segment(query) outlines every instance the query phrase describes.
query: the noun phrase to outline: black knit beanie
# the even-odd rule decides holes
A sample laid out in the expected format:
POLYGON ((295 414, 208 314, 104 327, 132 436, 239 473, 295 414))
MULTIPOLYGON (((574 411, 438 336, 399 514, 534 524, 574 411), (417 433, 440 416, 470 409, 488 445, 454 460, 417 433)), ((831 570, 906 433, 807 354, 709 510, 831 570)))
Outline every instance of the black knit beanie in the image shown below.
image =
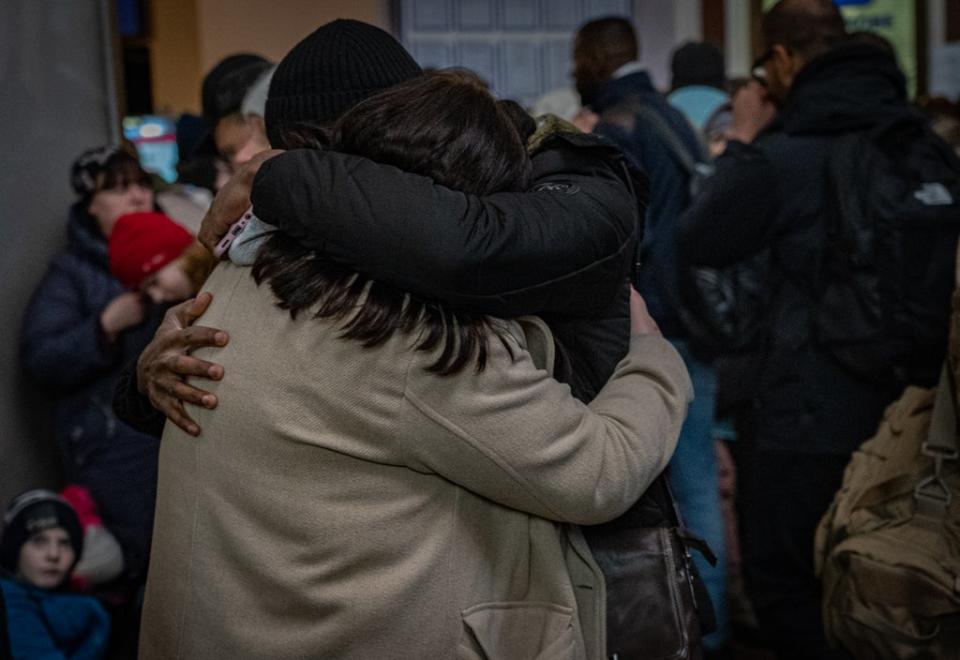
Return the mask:
POLYGON ((83 547, 83 532, 77 514, 71 505, 63 498, 49 490, 37 489, 23 493, 12 500, 3 514, 3 532, 0 541, 0 567, 12 574, 16 573, 22 546, 33 534, 55 527, 61 527, 68 532, 75 555, 75 561, 79 560, 83 547))
POLYGON ((671 65, 672 73, 672 89, 693 85, 703 85, 723 89, 725 84, 725 66, 723 54, 715 45, 707 42, 687 42, 673 52, 671 65))
POLYGON ((108 162, 122 150, 119 145, 106 145, 86 150, 76 158, 71 167, 70 182, 72 187, 80 199, 89 200, 96 190, 97 178, 104 170, 108 162))
POLYGON ((356 20, 340 19, 324 25, 298 43, 279 63, 272 79, 266 104, 265 123, 271 144, 280 144, 280 127, 294 122, 333 123, 346 111, 362 100, 394 85, 422 74, 420 66, 395 38, 380 28, 356 20))

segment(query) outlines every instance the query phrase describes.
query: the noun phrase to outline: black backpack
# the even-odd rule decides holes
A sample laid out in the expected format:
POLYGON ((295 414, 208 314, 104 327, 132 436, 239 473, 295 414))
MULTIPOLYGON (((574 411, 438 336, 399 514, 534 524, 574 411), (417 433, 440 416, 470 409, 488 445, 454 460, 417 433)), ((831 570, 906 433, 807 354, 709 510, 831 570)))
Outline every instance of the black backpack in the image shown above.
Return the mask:
POLYGON ((933 384, 936 380, 946 342, 958 236, 960 232, 960 161, 950 147, 931 131, 922 117, 909 115, 868 130, 845 135, 834 142, 826 162, 831 204, 824 225, 824 246, 814 291, 813 338, 851 372, 873 382, 933 384))

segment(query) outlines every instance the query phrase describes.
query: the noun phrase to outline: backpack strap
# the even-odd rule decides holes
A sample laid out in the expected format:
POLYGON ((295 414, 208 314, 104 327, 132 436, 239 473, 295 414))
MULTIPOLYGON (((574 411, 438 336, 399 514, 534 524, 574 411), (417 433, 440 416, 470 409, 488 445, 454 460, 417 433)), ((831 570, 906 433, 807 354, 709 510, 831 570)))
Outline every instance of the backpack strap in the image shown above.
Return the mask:
POLYGON ((946 362, 942 369, 927 437, 921 448, 921 453, 933 459, 933 474, 928 476, 915 486, 914 494, 919 514, 940 519, 945 516, 954 494, 942 474, 944 461, 957 461, 960 456, 960 446, 957 439, 958 424, 956 402, 956 385, 952 371, 946 362))
POLYGON ((851 507, 851 511, 872 507, 890 498, 912 491, 916 504, 916 514, 936 524, 943 520, 955 495, 942 475, 944 461, 956 461, 960 456, 957 437, 958 421, 954 395, 956 391, 953 375, 945 364, 938 386, 929 429, 926 438, 921 447, 921 453, 933 459, 933 474, 928 466, 900 473, 865 490, 851 507))
POLYGON ((602 115, 603 119, 628 131, 635 130, 637 116, 643 119, 666 145, 671 154, 677 162, 691 178, 699 173, 697 165, 706 161, 699 144, 695 154, 691 151, 661 114, 637 97, 631 97, 602 115))
POLYGON ((667 146, 671 153, 687 174, 692 177, 697 173, 696 164, 703 160, 700 154, 692 154, 676 132, 658 112, 646 105, 639 105, 636 109, 636 115, 644 119, 654 130, 667 146))
MULTIPOLYGON (((960 426, 956 404, 956 386, 955 377, 949 365, 945 363, 941 371, 930 429, 925 445, 934 451, 946 454, 956 454, 960 448, 957 437, 957 432, 960 426)), ((925 455, 936 455, 925 451, 925 455)))

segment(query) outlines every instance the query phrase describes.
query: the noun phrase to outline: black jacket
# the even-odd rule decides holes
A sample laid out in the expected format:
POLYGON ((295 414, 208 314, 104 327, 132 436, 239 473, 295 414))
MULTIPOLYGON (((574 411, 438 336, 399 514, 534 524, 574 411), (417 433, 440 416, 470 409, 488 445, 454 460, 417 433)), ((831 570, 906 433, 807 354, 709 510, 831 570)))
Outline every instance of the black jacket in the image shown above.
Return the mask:
POLYGON ((258 217, 361 272, 430 299, 440 300, 456 308, 503 317, 542 314, 557 338, 560 379, 571 384, 575 395, 589 402, 606 381, 627 350, 629 327, 627 280, 646 201, 646 178, 628 167, 619 150, 597 137, 557 132, 532 154, 533 172, 531 192, 476 197, 439 186, 428 179, 358 157, 313 150, 294 151, 266 162, 258 175, 253 190, 254 209, 258 217))
POLYGON ((252 195, 256 216, 343 264, 421 296, 441 300, 458 309, 507 317, 552 312, 593 313, 607 306, 620 287, 620 277, 626 275, 633 240, 643 214, 630 191, 623 160, 616 148, 595 137, 560 133, 533 156, 533 193, 499 193, 480 198, 434 184, 431 180, 362 158, 328 151, 294 150, 266 162, 256 177, 252 195))
POLYGON ((755 430, 759 446, 769 449, 805 452, 847 454, 873 433, 885 406, 899 394, 893 387, 863 381, 845 370, 811 340, 814 282, 831 199, 825 174, 828 153, 834 140, 849 132, 866 130, 912 111, 907 102, 905 80, 892 57, 870 45, 854 44, 840 46, 810 62, 798 75, 778 119, 750 145, 732 142, 716 163, 716 172, 683 216, 678 227, 678 248, 681 258, 699 265, 719 267, 741 262, 766 251, 770 254, 768 285, 771 300, 764 315, 766 327, 758 349, 761 357, 754 398, 755 430))
MULTIPOLYGON (((533 155, 532 193, 500 193, 481 198, 445 188, 425 178, 359 157, 319 150, 293 150, 267 161, 257 175, 252 194, 256 214, 304 243, 363 273, 429 299, 442 300, 455 308, 504 317, 541 313, 559 339, 559 372, 582 400, 589 400, 599 391, 627 349, 629 329, 627 281, 646 202, 646 177, 629 168, 620 151, 601 138, 562 132, 551 135, 533 155)), ((119 416, 139 430, 161 436, 164 419, 137 390, 133 362, 126 367, 113 403, 119 416)))

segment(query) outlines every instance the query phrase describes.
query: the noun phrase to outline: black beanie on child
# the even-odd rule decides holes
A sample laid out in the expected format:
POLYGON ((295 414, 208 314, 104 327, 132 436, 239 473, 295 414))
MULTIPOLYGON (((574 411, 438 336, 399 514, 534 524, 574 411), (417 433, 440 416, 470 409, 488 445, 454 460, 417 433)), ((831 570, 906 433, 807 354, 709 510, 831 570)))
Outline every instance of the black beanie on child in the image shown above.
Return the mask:
POLYGON ((725 85, 725 66, 723 54, 715 45, 705 42, 687 42, 673 52, 671 65, 672 73, 672 88, 676 89, 682 87, 694 85, 702 85, 723 89, 725 85))
POLYGON ((33 534, 55 527, 61 527, 68 532, 75 555, 75 561, 79 560, 83 546, 83 532, 76 512, 67 501, 52 491, 39 489, 23 493, 11 501, 3 515, 3 531, 0 540, 0 567, 12 574, 16 573, 22 546, 33 534))
POLYGON ((72 163, 70 175, 70 183, 77 195, 83 200, 90 200, 97 188, 97 177, 105 170, 107 163, 122 149, 117 145, 107 145, 86 150, 72 163))
POLYGON ((333 123, 345 112, 362 100, 394 85, 422 74, 422 70, 412 57, 394 37, 379 28, 356 20, 340 19, 324 25, 298 43, 279 63, 271 81, 265 112, 265 122, 271 144, 280 144, 280 128, 293 122, 333 123))

